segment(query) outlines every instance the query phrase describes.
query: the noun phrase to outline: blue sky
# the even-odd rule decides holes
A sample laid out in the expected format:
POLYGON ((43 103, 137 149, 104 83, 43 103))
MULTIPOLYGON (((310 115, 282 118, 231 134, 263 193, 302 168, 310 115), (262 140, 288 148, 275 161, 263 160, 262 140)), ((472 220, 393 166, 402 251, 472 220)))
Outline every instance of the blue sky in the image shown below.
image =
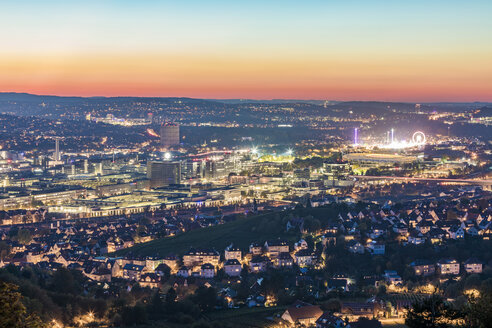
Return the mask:
MULTIPOLYGON (((143 80, 147 73, 148 81, 157 80, 141 66, 155 61, 146 57, 162 58, 162 72, 168 74, 172 67, 186 67, 185 63, 177 61, 176 57, 181 56, 194 69, 200 70, 201 59, 208 65, 219 65, 221 59, 237 73, 237 81, 243 76, 240 67, 234 68, 234 62, 245 67, 263 67, 271 71, 259 76, 258 83, 266 87, 276 81, 273 75, 280 70, 292 70, 292 77, 302 76, 316 92, 308 92, 300 86, 299 96, 325 95, 336 98, 337 94, 330 77, 353 79, 353 95, 362 90, 362 84, 373 71, 371 67, 379 67, 390 77, 392 70, 404 77, 421 65, 423 74, 442 75, 439 84, 441 92, 436 97, 450 95, 444 90, 450 77, 446 70, 455 69, 450 88, 453 92, 461 87, 457 80, 477 83, 477 87, 490 86, 486 74, 491 72, 492 43, 492 1, 383 1, 322 1, 15 1, 6 1, 0 12, 0 54, 6 74, 15 81, 11 85, 0 79, 0 88, 12 90, 21 87, 31 73, 36 78, 36 89, 41 90, 42 76, 67 75, 73 79, 82 70, 99 67, 102 62, 95 61, 94 57, 111 57, 136 69, 128 72, 143 80), (315 63, 328 68, 309 78, 306 72, 311 72, 308 63, 315 63), (63 68, 52 66, 57 60, 66 64, 63 68), (360 70, 360 76, 351 71, 352 66, 360 70), (475 74, 478 81, 470 81, 475 74)), ((472 94, 467 88, 461 98, 487 98, 490 94, 481 89, 472 94)), ((364 95, 376 92, 387 97, 395 89, 381 86, 382 90, 366 88, 364 95)), ((296 87, 292 84, 280 91, 272 88, 272 97, 286 94, 296 87)), ((185 81, 180 81, 181 94, 192 95, 200 85, 193 85, 189 92, 185 91, 185 81)), ((150 86, 152 90, 169 89, 169 85, 158 81, 150 86)), ((415 80, 408 79, 399 88, 416 88, 415 80)), ((341 98, 350 94, 350 81, 345 81, 341 98)), ((230 94, 241 96, 240 84, 230 94)), ((244 95, 254 96, 255 91, 245 90, 244 95)), ((218 87, 229 84, 224 75, 222 83, 218 87)), ((68 91, 77 94, 77 84, 68 91)), ((211 97, 218 96, 220 92, 212 92, 211 97)), ((192 77, 192 72, 182 72, 192 77)), ((122 91, 132 91, 127 86, 122 91)), ((122 69, 119 65, 111 70, 122 69)))

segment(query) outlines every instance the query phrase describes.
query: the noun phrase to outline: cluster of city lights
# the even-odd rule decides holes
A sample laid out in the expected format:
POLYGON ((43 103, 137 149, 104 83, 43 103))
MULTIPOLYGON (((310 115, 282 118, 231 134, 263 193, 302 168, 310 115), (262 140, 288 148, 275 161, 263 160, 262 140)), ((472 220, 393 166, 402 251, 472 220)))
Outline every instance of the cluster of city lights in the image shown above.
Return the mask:
MULTIPOLYGON (((260 153, 257 147, 253 147, 250 149, 250 153, 253 155, 259 155, 260 153)), ((292 156, 294 154, 294 150, 292 148, 288 148, 285 152, 284 156, 292 156)), ((276 156, 280 156, 282 155, 278 155, 276 156)), ((276 155, 271 155, 274 156, 276 155)))
POLYGON ((407 141, 408 140, 399 140, 395 138, 395 130, 391 129, 388 133, 387 138, 387 143, 381 143, 368 145, 364 145, 359 143, 359 132, 357 128, 355 128, 354 133, 354 145, 355 147, 359 146, 363 146, 367 148, 393 149, 401 149, 408 148, 421 147, 425 145, 427 141, 427 139, 424 133, 420 131, 416 131, 412 136, 411 140, 407 141))

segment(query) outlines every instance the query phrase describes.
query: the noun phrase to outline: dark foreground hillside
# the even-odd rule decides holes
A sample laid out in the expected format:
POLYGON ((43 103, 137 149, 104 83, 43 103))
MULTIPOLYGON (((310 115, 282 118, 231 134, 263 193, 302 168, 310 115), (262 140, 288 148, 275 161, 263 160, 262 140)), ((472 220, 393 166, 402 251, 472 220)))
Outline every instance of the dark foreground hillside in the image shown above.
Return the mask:
POLYGON ((222 250, 232 243, 241 249, 247 252, 249 245, 253 242, 264 243, 265 241, 279 238, 292 243, 300 238, 298 231, 286 232, 286 225, 289 219, 289 215, 296 216, 304 216, 309 215, 320 222, 322 226, 335 219, 345 205, 334 204, 327 207, 321 208, 306 208, 278 213, 266 213, 244 218, 239 218, 234 221, 215 226, 195 230, 181 234, 172 237, 168 237, 146 243, 139 244, 133 247, 117 252, 117 255, 123 255, 131 252, 136 255, 140 255, 145 256, 158 254, 164 256, 171 254, 181 255, 190 249, 190 247, 201 248, 214 248, 218 250, 222 250))

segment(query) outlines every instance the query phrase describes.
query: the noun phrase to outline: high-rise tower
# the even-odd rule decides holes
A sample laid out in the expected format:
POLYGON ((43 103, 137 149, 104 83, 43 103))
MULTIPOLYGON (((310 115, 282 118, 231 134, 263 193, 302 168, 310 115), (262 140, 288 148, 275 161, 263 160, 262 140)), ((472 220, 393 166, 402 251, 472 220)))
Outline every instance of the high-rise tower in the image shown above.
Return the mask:
POLYGON ((179 145, 180 141, 180 129, 178 124, 172 123, 166 123, 162 124, 160 129, 161 147, 164 148, 168 148, 172 146, 179 145))
POLYGON ((167 161, 161 162, 153 161, 149 161, 147 165, 147 176, 150 181, 150 188, 157 188, 166 186, 174 184, 181 184, 181 162, 177 161, 167 161))
POLYGON ((59 138, 55 138, 55 147, 54 160, 56 161, 60 161, 61 159, 60 149, 59 144, 59 138))

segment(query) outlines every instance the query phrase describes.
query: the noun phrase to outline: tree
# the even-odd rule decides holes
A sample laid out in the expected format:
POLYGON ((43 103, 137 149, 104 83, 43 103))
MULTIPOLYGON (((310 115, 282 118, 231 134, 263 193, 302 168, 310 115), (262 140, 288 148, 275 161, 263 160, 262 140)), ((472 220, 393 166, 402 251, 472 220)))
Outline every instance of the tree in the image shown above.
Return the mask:
POLYGON ((357 321, 358 325, 357 324, 357 328, 358 326, 366 328, 381 328, 383 327, 381 323, 381 322, 376 319, 369 319, 364 317, 360 317, 357 321))
POLYGON ((484 328, 491 327, 492 323, 492 293, 488 292, 484 292, 478 297, 469 299, 468 305, 465 307, 466 319, 466 327, 475 328, 484 328))
POLYGON ((18 242, 24 244, 28 244, 31 242, 32 238, 31 232, 29 230, 25 229, 20 229, 17 233, 17 234, 16 238, 18 242))
POLYGON ((80 286, 75 279, 71 271, 62 267, 57 269, 53 276, 52 287, 55 291, 65 294, 77 294, 80 290, 80 286))
POLYGON ((162 316, 163 312, 164 304, 162 301, 159 291, 158 291, 153 294, 149 307, 149 312, 150 316, 154 319, 158 319, 162 316))
POLYGON ((202 286, 195 291, 195 292, 193 296, 193 301, 198 305, 201 310, 205 312, 213 309, 217 301, 217 293, 215 289, 213 288, 209 288, 202 286))
POLYGON ((141 324, 144 324, 147 320, 147 313, 144 306, 142 304, 138 303, 133 307, 125 307, 121 314, 123 325, 128 326, 133 326, 141 324))
POLYGON ((320 230, 321 228, 321 224, 319 220, 314 218, 311 216, 307 216, 304 220, 304 229, 309 232, 315 232, 320 230))
POLYGON ((245 268, 242 269, 241 278, 242 276, 241 282, 237 288, 237 299, 242 300, 246 300, 250 293, 250 286, 248 280, 248 270, 245 268))
POLYGON ((161 273, 162 271, 162 278, 165 280, 169 279, 169 278, 171 274, 171 268, 167 265, 164 263, 162 263, 158 266, 157 271, 158 269, 161 273))
POLYGON ((0 260, 2 261, 9 255, 11 251, 11 247, 5 242, 4 241, 0 241, 0 260))
POLYGON ((482 282, 480 275, 476 274, 472 274, 466 278, 464 285, 465 289, 479 289, 482 282))
POLYGON ((271 275, 265 277, 261 285, 262 290, 266 292, 266 294, 271 295, 276 295, 283 289, 284 285, 284 274, 280 272, 276 271, 272 271, 271 275))
POLYGON ((174 303, 177 297, 177 294, 175 289, 171 287, 166 294, 166 298, 165 299, 167 304, 170 304, 174 303))
POLYGON ((443 298, 440 296, 435 294, 430 297, 413 304, 412 308, 408 310, 407 316, 405 320, 406 325, 411 328, 443 328, 452 326, 452 323, 463 321, 463 315, 444 302, 443 298))
POLYGON ((138 243, 139 241, 140 243, 140 238, 146 231, 146 227, 144 225, 140 224, 139 224, 136 229, 134 237, 134 241, 138 243))
POLYGON ((36 314, 32 314, 28 315, 22 300, 21 294, 17 292, 18 286, 8 283, 0 281, 0 328, 39 328, 46 327, 36 314))
POLYGON ((455 211, 451 210, 448 210, 446 214, 447 220, 454 220, 458 218, 458 217, 455 211))

